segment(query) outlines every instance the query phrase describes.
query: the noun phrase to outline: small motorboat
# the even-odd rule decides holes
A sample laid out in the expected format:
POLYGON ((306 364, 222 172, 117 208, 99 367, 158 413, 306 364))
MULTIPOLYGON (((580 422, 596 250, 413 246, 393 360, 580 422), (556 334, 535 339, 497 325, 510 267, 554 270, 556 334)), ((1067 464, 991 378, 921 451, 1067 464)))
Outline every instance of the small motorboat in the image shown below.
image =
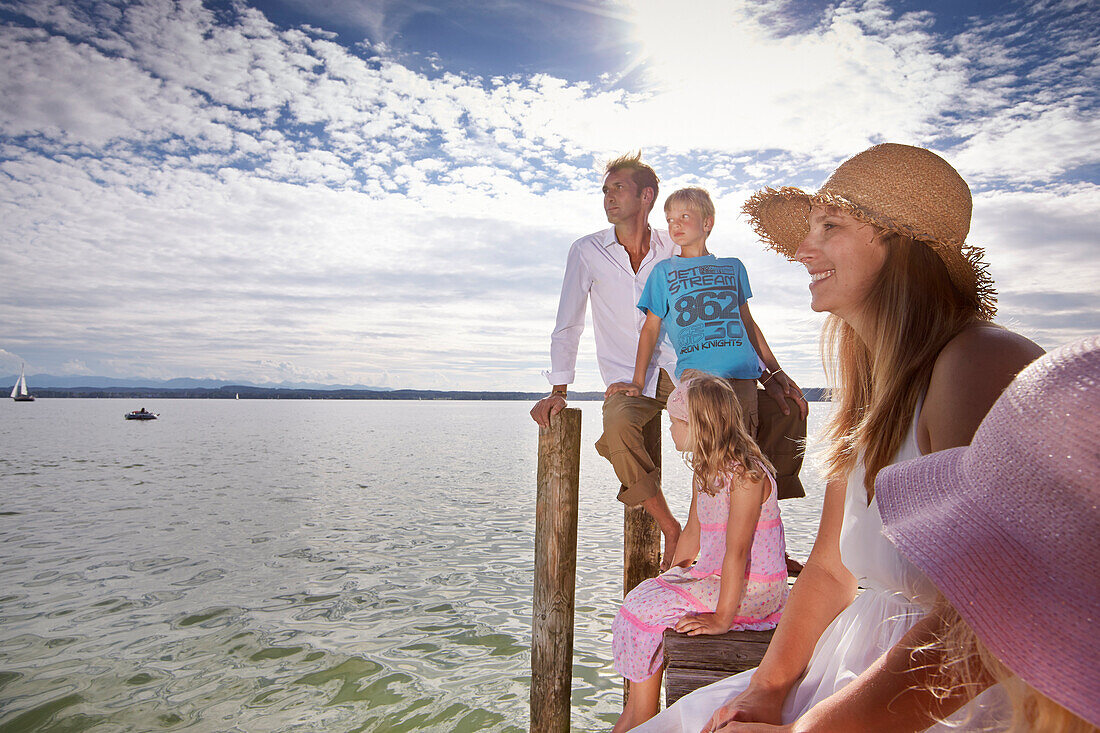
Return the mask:
POLYGON ((125 414, 125 419, 130 420, 152 420, 157 419, 158 415, 157 413, 149 412, 144 407, 139 410, 135 410, 125 414))

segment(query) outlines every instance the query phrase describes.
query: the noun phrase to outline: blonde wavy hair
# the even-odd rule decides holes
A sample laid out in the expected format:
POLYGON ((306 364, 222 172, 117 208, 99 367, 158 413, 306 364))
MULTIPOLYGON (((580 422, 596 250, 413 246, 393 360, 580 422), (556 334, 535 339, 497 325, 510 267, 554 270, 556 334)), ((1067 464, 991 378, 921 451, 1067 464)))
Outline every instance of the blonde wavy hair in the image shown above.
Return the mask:
POLYGON ((732 471, 738 477, 748 476, 754 482, 762 481, 764 474, 761 466, 774 474, 774 469, 745 427, 742 410, 733 388, 726 379, 686 369, 682 377, 687 387, 686 393, 689 421, 689 428, 693 449, 685 459, 698 480, 701 489, 711 495, 716 494, 721 485, 721 477, 732 471))
POLYGON ((941 621, 941 631, 933 642, 913 648, 912 658, 937 659, 928 677, 927 688, 938 700, 960 695, 968 700, 993 684, 1001 684, 1011 704, 1012 718, 1007 733, 1027 733, 1033 731, 1048 733, 1099 733, 1100 729, 1087 722, 1033 688, 1014 674, 980 640, 972 629, 949 602, 941 596, 935 605, 933 612, 941 621))
POLYGON ((862 455, 865 471, 864 483, 869 502, 874 494, 874 480, 880 470, 890 464, 905 439, 918 403, 927 387, 937 355, 950 340, 978 318, 977 308, 953 286, 946 267, 930 246, 901 234, 877 232, 886 246, 886 259, 866 298, 865 310, 872 322, 868 344, 841 318, 830 313, 823 328, 821 351, 827 377, 833 389, 833 411, 824 433, 830 444, 825 455, 827 478, 844 480, 862 455))

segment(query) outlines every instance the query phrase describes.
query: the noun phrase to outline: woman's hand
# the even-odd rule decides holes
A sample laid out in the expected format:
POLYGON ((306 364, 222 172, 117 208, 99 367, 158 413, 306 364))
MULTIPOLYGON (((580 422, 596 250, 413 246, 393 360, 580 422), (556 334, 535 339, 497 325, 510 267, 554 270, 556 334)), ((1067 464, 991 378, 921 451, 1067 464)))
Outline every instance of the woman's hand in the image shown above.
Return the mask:
POLYGON ((687 614, 676 623, 675 630, 680 633, 685 633, 690 636, 701 635, 714 635, 726 633, 730 630, 731 622, 723 621, 714 613, 687 614))
POLYGON ((605 399, 617 393, 624 393, 629 396, 639 396, 643 389, 638 385, 634 383, 618 382, 610 385, 605 392, 605 399))
POLYGON ((751 686, 728 700, 714 712, 702 730, 702 733, 712 733, 745 730, 767 730, 786 731, 790 728, 772 728, 782 724, 782 706, 787 694, 776 691, 762 691, 751 686), (729 723, 739 724, 744 723, 766 723, 768 727, 755 728, 726 728, 729 723))

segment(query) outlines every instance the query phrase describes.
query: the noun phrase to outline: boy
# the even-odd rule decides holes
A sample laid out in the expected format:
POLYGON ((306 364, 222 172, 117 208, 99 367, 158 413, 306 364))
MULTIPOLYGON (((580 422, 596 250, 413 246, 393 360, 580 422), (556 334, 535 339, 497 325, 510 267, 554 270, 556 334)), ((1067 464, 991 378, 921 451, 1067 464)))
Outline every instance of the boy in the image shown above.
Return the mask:
POLYGON ((758 417, 756 380, 767 370, 764 382, 783 372, 750 313, 747 300, 752 294, 745 268, 737 258, 717 258, 706 249, 706 241, 714 225, 715 209, 708 192, 700 188, 685 188, 672 193, 665 202, 664 208, 671 238, 680 248, 680 254, 656 264, 646 284, 637 307, 647 314, 640 335, 632 383, 618 382, 607 388, 606 397, 621 391, 633 396, 640 393, 663 325, 675 348, 677 359, 675 373, 678 380, 685 369, 695 369, 729 379, 741 404, 751 435, 757 435, 758 417))

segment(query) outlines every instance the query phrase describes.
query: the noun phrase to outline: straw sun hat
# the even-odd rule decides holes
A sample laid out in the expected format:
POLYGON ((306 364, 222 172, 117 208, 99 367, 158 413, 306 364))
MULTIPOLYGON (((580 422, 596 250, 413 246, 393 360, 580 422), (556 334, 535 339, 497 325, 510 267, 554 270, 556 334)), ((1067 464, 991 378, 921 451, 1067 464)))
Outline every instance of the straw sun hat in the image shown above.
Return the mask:
POLYGON ((932 247, 945 264, 955 287, 976 309, 979 317, 990 321, 996 312, 996 294, 982 258, 983 250, 965 243, 971 222, 972 200, 969 187, 954 168, 939 156, 924 148, 886 142, 863 151, 840 165, 815 195, 794 187, 766 188, 758 192, 745 203, 742 210, 749 216, 754 229, 767 246, 794 260, 796 250, 809 231, 808 218, 810 206, 814 204, 834 205, 859 219, 887 231, 905 235, 932 247))
POLYGON ((1100 725, 1100 473, 1100 336, 1095 336, 1047 354, 1022 372, 1000 397, 980 425, 970 446, 939 452, 884 468, 877 477, 875 494, 888 539, 935 584, 992 653, 1026 683, 1090 723, 1100 725))

